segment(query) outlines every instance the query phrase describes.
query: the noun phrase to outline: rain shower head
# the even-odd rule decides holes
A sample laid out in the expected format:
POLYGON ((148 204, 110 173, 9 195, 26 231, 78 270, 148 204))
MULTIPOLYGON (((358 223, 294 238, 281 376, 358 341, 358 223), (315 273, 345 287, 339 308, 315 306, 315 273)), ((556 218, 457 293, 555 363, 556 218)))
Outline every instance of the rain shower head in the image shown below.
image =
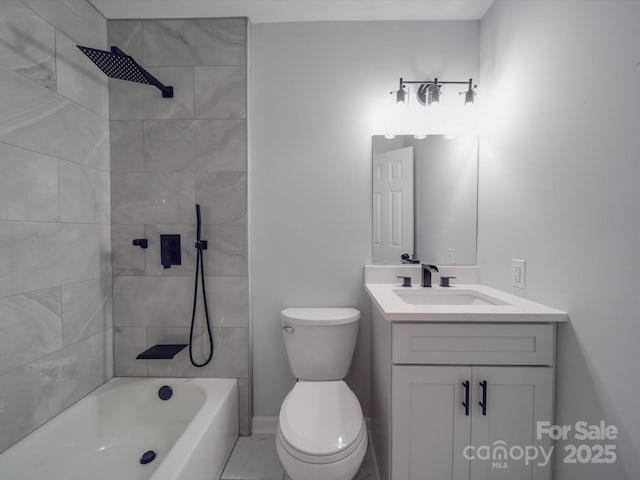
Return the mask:
POLYGON ((95 49, 78 45, 77 47, 105 73, 109 77, 143 84, 152 85, 160 89, 164 98, 173 98, 173 87, 164 85, 146 70, 139 65, 131 56, 127 55, 117 47, 112 46, 111 51, 107 51, 95 49))

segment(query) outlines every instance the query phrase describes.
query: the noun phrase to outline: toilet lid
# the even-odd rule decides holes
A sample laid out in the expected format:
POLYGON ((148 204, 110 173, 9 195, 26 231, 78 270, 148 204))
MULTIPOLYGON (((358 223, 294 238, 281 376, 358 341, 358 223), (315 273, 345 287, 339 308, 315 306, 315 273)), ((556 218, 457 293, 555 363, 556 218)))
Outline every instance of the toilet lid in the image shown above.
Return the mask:
POLYGON ((335 454, 346 449, 358 438, 363 426, 363 414, 359 403, 355 395, 343 381, 333 381, 311 382, 299 381, 284 400, 280 411, 279 424, 282 434, 287 442, 296 449, 306 454, 323 456, 335 454))
POLYGON ((360 319, 360 314, 359 310, 350 307, 342 308, 330 308, 322 307, 320 308, 287 308, 281 311, 282 319, 289 324, 307 326, 332 326, 343 325, 353 323, 360 319))

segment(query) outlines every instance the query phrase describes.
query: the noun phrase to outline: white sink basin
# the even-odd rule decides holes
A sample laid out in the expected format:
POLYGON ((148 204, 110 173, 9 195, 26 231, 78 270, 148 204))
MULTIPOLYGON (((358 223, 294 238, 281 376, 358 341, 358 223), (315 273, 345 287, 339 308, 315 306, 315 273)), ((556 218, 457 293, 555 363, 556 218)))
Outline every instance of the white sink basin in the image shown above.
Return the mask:
POLYGON ((488 295, 471 290, 450 290, 425 288, 417 289, 394 289, 393 291, 403 302, 413 305, 508 305, 508 303, 488 295))

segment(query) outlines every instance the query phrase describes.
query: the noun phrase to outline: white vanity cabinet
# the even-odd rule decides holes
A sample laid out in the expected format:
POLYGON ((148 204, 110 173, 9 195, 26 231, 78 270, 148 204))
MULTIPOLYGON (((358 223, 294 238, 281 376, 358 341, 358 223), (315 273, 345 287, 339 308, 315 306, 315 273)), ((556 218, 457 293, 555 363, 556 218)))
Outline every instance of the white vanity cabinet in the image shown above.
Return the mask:
POLYGON ((481 460, 473 457, 478 454, 477 447, 487 444, 492 450, 498 440, 508 447, 543 444, 548 452, 548 443, 536 441, 536 421, 552 419, 553 373, 551 368, 537 367, 469 367, 439 366, 404 366, 394 365, 392 375, 392 480, 458 480, 462 479, 483 480, 495 479, 516 480, 537 480, 550 479, 549 466, 525 465, 524 461, 513 461, 509 459, 481 460), (467 414, 466 399, 466 381, 470 390, 467 414), (486 391, 486 409, 479 405, 483 398, 486 391), (467 446, 476 447, 468 449, 469 460, 465 458, 464 451, 467 446))
POLYGON ((548 438, 536 439, 537 421, 553 421, 555 341, 555 323, 452 323, 388 322, 374 303, 372 310, 372 434, 381 480, 549 480, 551 476, 551 461, 540 467, 542 456, 526 465, 524 459, 505 458, 498 446, 543 447, 547 454, 551 445, 548 438), (476 458, 495 451, 501 454, 488 460, 476 458), (486 446, 483 452, 476 449, 486 446))

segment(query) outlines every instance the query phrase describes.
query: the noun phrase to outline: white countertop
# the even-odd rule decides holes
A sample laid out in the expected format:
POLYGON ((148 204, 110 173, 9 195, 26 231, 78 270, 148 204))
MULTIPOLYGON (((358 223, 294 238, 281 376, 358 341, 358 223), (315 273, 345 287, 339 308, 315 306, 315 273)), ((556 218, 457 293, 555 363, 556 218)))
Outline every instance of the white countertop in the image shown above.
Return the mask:
POLYGON ((398 283, 365 283, 365 288, 371 298, 383 314, 385 319, 394 322, 437 322, 536 323, 564 322, 568 320, 567 313, 527 299, 520 297, 480 284, 459 284, 446 288, 435 285, 431 288, 434 292, 451 293, 464 290, 476 292, 492 297, 504 303, 499 305, 421 305, 405 303, 393 290, 419 291, 425 288, 420 286, 415 286, 403 289, 398 283))

